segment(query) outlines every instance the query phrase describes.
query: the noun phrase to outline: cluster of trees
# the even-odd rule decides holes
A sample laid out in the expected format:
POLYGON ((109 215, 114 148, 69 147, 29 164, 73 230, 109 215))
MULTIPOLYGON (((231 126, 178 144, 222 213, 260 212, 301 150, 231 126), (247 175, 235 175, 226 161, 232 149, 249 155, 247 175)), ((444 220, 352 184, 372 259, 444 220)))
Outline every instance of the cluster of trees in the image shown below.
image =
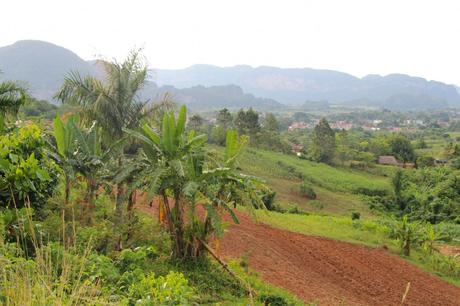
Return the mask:
POLYGON ((237 130, 240 135, 245 135, 249 136, 249 144, 255 147, 282 152, 290 152, 290 145, 288 141, 284 140, 280 132, 280 123, 274 114, 268 113, 262 118, 258 112, 251 108, 246 110, 242 109, 235 113, 231 113, 227 108, 225 108, 217 112, 215 124, 206 123, 201 116, 196 114, 191 117, 188 123, 188 127, 193 130, 202 132, 208 134, 208 142, 224 146, 227 131, 233 129, 237 130))
MULTIPOLYGON (((28 204, 39 210, 56 189, 58 178, 63 177, 64 187, 64 205, 69 203, 72 186, 82 179, 86 187, 85 206, 86 221, 91 223, 95 208, 96 198, 104 190, 115 196, 117 224, 128 222, 131 218, 137 190, 143 190, 152 202, 154 198, 159 200, 158 215, 170 237, 175 258, 197 258, 201 256, 209 239, 223 235, 222 221, 223 215, 228 213, 236 223, 237 218, 233 211, 237 204, 262 207, 262 192, 267 188, 257 179, 240 174, 236 167, 237 159, 249 138, 245 136, 239 137, 234 127, 250 135, 258 132, 258 114, 251 110, 233 120, 223 109, 220 119, 224 132, 225 153, 223 157, 215 156, 206 150, 207 135, 199 132, 200 119, 195 116, 190 118, 189 125, 193 130, 186 129, 187 116, 185 106, 176 111, 176 106, 167 99, 152 107, 149 103, 138 98, 138 93, 145 81, 147 68, 135 51, 122 63, 104 62, 106 80, 101 80, 73 72, 68 75, 56 97, 62 103, 77 106, 78 113, 55 118, 51 135, 46 142, 42 131, 34 125, 13 129, 0 137, 0 203, 2 207, 12 208, 28 204)), ((24 102, 25 92, 10 85, 10 93, 1 93, 0 111, 13 117, 24 102)), ((119 246, 121 250, 123 240, 120 233, 119 246)))
POLYGON ((322 162, 332 164, 336 163, 342 165, 348 162, 359 162, 365 166, 376 161, 378 156, 387 155, 394 155, 398 161, 405 162, 414 162, 416 158, 414 149, 409 138, 399 133, 394 133, 390 135, 382 134, 372 135, 358 132, 341 130, 342 131, 334 131, 330 126, 326 119, 323 117, 315 127, 311 136, 311 141, 306 147, 305 153, 308 158, 318 162, 322 162))
POLYGON ((418 220, 435 224, 442 222, 447 222, 460 223, 460 171, 459 171, 446 166, 442 167, 427 167, 404 171, 400 170, 396 172, 392 180, 395 200, 394 201, 396 209, 400 215, 406 215, 412 220, 418 220))

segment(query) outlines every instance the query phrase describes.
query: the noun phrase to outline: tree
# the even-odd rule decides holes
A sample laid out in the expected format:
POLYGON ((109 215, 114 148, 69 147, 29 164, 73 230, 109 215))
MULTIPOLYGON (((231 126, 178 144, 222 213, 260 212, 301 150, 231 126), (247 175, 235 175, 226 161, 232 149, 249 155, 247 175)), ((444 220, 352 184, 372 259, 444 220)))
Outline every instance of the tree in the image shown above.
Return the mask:
MULTIPOLYGON (((138 51, 133 51, 123 63, 113 62, 103 62, 106 77, 103 81, 91 76, 82 77, 78 72, 71 72, 66 78, 56 97, 61 102, 80 106, 80 114, 83 121, 89 127, 95 120, 102 129, 103 136, 106 146, 124 137, 123 128, 136 129, 141 121, 148 113, 146 108, 147 102, 139 98, 139 92, 145 82, 147 71, 146 65, 141 59, 138 51)), ((134 154, 137 148, 131 143, 125 143, 118 153, 118 169, 122 168, 123 160, 127 153, 134 154)), ((117 186, 117 210, 120 216, 125 198, 125 182, 119 182, 117 186)))
POLYGON ((335 133, 330 127, 328 121, 324 118, 322 118, 319 123, 315 126, 313 134, 312 152, 313 158, 315 161, 327 163, 331 163, 334 157, 336 148, 335 133))
POLYGON ((343 130, 337 133, 336 134, 336 156, 343 166, 347 160, 349 160, 353 158, 353 150, 350 145, 349 143, 348 134, 345 130, 343 130))
POLYGON ((238 129, 239 134, 243 134, 247 135, 254 136, 260 131, 259 114, 256 112, 251 108, 246 111, 242 109, 238 112, 235 121, 236 128, 238 129))
POLYGON ((218 125, 224 128, 225 131, 230 128, 233 128, 233 117, 232 115, 226 107, 218 112, 216 120, 217 125, 218 125))
POLYGON ((264 129, 270 132, 278 133, 279 131, 279 123, 275 116, 271 113, 267 113, 266 116, 264 124, 264 129))
POLYGON ((188 122, 187 127, 192 130, 198 131, 201 130, 202 127, 204 123, 204 119, 199 115, 197 114, 193 114, 195 115, 191 116, 188 122))
POLYGON ((391 181, 394 192, 396 203, 401 211, 404 211, 405 207, 405 203, 402 196, 403 182, 403 174, 402 170, 398 169, 397 169, 391 181))
POLYGON ((204 248, 202 242, 206 242, 213 233, 219 236, 223 234, 221 214, 225 211, 229 213, 236 223, 237 219, 232 209, 238 203, 243 204, 260 205, 261 201, 255 191, 256 181, 246 176, 240 175, 235 168, 236 159, 247 140, 246 136, 238 139, 236 132, 229 130, 227 138, 224 163, 220 164, 214 158, 209 158, 204 149, 207 135, 196 135, 193 130, 189 133, 185 132, 186 108, 182 107, 176 120, 174 113, 168 113, 164 115, 161 134, 159 134, 147 124, 142 127, 140 132, 128 129, 124 130, 130 135, 141 141, 143 145, 143 170, 139 173, 138 180, 135 184, 142 187, 152 196, 159 196, 160 201, 158 214, 161 222, 164 219, 173 247, 173 256, 180 259, 200 257, 204 248), (204 221, 197 212, 200 205, 207 212, 204 221))
POLYGON ((16 82, 7 81, 0 83, 0 132, 4 129, 6 123, 6 119, 10 116, 15 116, 18 112, 20 107, 26 102, 27 96, 25 89, 19 86, 16 82))
POLYGON ((411 162, 415 160, 415 153, 411 143, 409 139, 405 136, 401 134, 394 134, 389 140, 389 145, 391 152, 391 154, 395 156, 398 160, 400 160, 404 162, 411 162))

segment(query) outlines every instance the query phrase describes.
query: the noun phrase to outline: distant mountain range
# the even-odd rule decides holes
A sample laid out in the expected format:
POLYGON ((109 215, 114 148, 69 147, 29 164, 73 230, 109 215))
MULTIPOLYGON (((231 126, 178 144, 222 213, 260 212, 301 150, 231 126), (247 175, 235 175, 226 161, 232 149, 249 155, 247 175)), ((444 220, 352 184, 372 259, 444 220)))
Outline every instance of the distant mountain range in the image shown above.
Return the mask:
POLYGON ((428 81, 422 78, 399 74, 393 74, 382 77, 378 75, 369 75, 363 78, 358 78, 348 74, 336 71, 305 68, 285 69, 273 67, 261 67, 239 66, 223 68, 209 65, 196 65, 185 69, 175 70, 156 70, 152 72, 153 79, 160 85, 171 85, 182 88, 198 85, 213 86, 225 84, 234 84, 241 87, 245 92, 251 93, 257 96, 271 98, 285 104, 299 105, 309 101, 327 101, 331 103, 341 103, 347 105, 370 105, 386 107, 407 109, 416 108, 433 108, 456 107, 460 106, 460 97, 455 86, 435 81, 428 81))
MULTIPOLYGON (((184 103, 196 110, 218 109, 224 107, 233 108, 252 107, 264 110, 284 107, 283 104, 304 105, 306 101, 326 101, 333 104, 339 103, 351 106, 371 105, 395 109, 423 109, 453 107, 460 107, 460 97, 455 86, 400 74, 394 74, 386 76, 370 75, 361 79, 345 73, 328 70, 319 70, 307 68, 297 69, 286 69, 271 67, 261 67, 239 66, 224 68, 208 65, 196 65, 185 69, 175 70, 152 70, 150 74, 151 78, 143 92, 143 96, 150 98, 169 92, 180 103, 184 103)), ((47 42, 29 40, 17 42, 10 46, 0 47, 0 80, 19 80, 25 82, 31 92, 36 98, 50 100, 60 87, 66 74, 72 70, 99 77, 103 74, 95 61, 85 61, 69 50, 47 42)))

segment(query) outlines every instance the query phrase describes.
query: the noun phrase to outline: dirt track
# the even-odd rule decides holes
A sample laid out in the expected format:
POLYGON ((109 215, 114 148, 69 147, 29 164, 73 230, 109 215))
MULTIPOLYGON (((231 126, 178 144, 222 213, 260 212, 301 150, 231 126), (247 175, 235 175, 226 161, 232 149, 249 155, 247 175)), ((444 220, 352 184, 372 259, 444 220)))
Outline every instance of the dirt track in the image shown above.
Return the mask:
MULTIPOLYGON (((288 290, 307 302, 315 302, 319 305, 380 305, 384 306, 401 305, 401 300, 408 282, 412 282, 405 305, 428 306, 438 306, 460 305, 460 289, 424 271, 383 249, 377 249, 323 238, 307 236, 278 229, 262 224, 257 224, 246 215, 238 213, 240 224, 230 226, 221 244, 221 255, 228 258, 247 256, 250 268, 257 271, 266 281, 288 290)), ((153 211, 143 206, 143 210, 153 211)))

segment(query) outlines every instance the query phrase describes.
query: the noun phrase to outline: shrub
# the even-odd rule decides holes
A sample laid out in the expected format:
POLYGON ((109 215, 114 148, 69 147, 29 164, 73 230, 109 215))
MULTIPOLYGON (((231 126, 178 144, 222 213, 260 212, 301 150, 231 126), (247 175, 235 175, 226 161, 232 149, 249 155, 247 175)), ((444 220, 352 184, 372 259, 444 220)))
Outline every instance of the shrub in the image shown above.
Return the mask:
POLYGON ((298 208, 298 206, 292 206, 294 207, 290 208, 287 212, 291 214, 297 214, 304 215, 308 215, 308 213, 303 211, 298 208))
POLYGON ((47 157, 45 148, 46 144, 40 129, 35 125, 30 125, 13 131, 8 134, 0 136, 0 207, 16 206, 18 208, 25 206, 26 201, 30 201, 31 206, 39 210, 53 193, 58 183, 58 174, 59 168, 52 160, 47 157))
POLYGON ((138 268, 142 270, 148 270, 152 260, 156 259, 158 256, 157 250, 152 246, 148 247, 139 247, 134 250, 128 249, 123 250, 120 254, 117 260, 117 265, 122 272, 134 270, 138 268))
POLYGON ((369 196, 377 196, 382 197, 387 195, 388 193, 389 192, 385 189, 374 188, 362 187, 358 187, 353 190, 354 192, 355 193, 364 195, 369 196))
POLYGON ((434 166, 435 159, 433 157, 429 156, 419 156, 416 161, 417 167, 421 168, 426 167, 430 167, 434 166))
POLYGON ((148 306, 161 305, 188 305, 193 297, 194 295, 194 291, 189 285, 187 280, 182 273, 172 272, 165 276, 155 277, 154 272, 142 277, 140 281, 131 285, 129 289, 129 297, 133 303, 135 300, 136 305, 144 305, 148 306))
POLYGON ((352 212, 351 215, 351 219, 354 220, 359 220, 360 218, 360 213, 358 212, 352 212))
POLYGON ((310 199, 316 199, 316 194, 311 186, 304 182, 300 185, 299 190, 301 195, 309 198, 310 199))
POLYGON ((264 191, 261 198, 265 206, 268 210, 273 210, 275 204, 274 203, 276 192, 269 189, 268 190, 264 190, 264 191))
POLYGON ((284 297, 277 295, 270 294, 268 295, 262 295, 259 297, 259 301, 260 301, 264 304, 262 305, 277 306, 287 306, 288 304, 284 297))

